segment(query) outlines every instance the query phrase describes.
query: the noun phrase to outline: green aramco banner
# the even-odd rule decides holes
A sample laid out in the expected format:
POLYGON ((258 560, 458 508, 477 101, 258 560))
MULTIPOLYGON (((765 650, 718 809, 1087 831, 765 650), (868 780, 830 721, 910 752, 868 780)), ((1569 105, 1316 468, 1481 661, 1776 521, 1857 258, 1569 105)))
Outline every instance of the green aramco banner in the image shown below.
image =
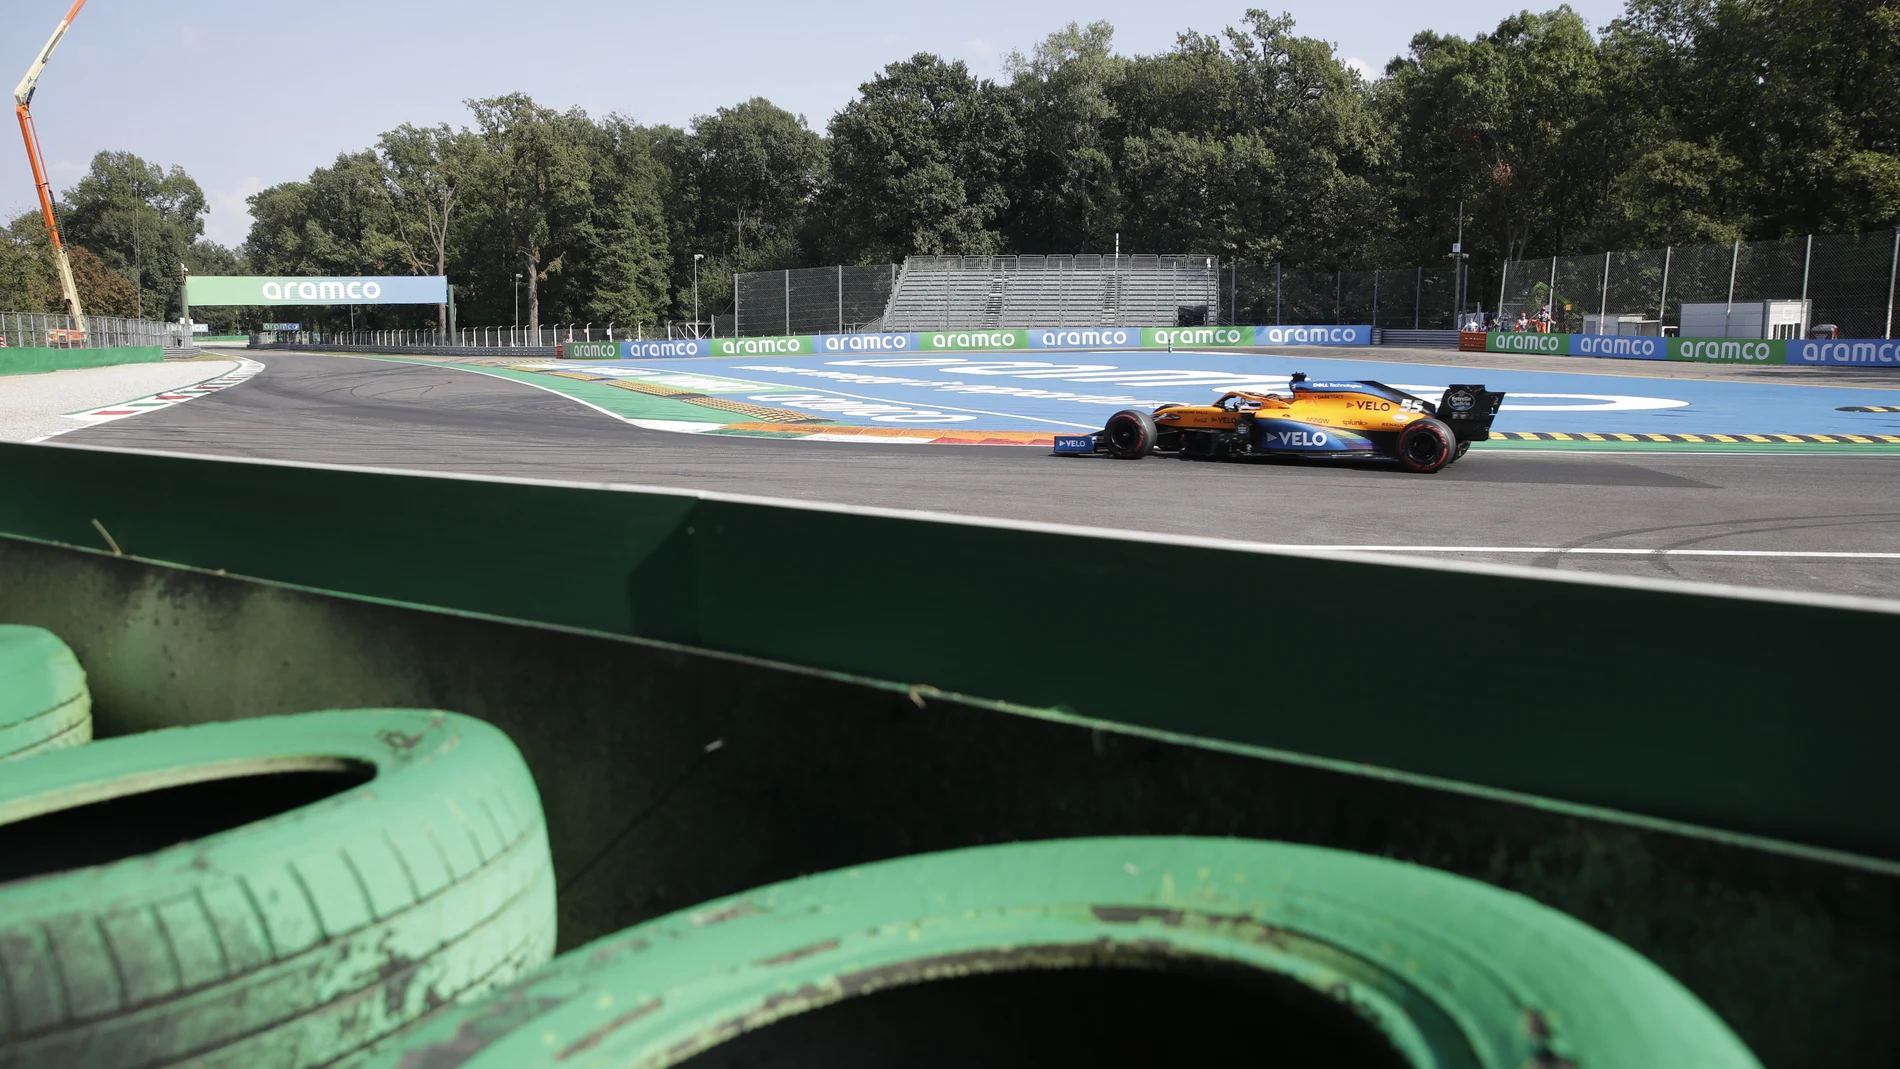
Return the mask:
POLYGON ((225 306, 316 305, 350 304, 439 304, 447 302, 447 284, 444 276, 358 276, 324 277, 192 276, 187 279, 186 298, 192 307, 225 306))

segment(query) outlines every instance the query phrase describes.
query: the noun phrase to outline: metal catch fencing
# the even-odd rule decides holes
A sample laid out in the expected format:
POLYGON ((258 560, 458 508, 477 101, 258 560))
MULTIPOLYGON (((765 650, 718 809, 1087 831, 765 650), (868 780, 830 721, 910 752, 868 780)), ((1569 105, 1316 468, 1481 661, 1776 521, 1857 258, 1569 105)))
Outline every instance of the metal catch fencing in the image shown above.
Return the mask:
MULTIPOLYGON (((1893 337, 1896 286, 1900 283, 1900 230, 1858 233, 1538 258, 1486 265, 1470 261, 1396 267, 1345 269, 1215 260, 1218 301, 1208 312, 1209 322, 1224 324, 1365 324, 1388 329, 1455 329, 1464 318, 1482 312, 1510 317, 1551 307, 1554 330, 1582 331, 1585 316, 1636 316, 1660 334, 1679 328, 1683 303, 1811 300, 1811 324, 1836 324, 1842 337, 1893 337)), ((880 329, 900 271, 896 264, 747 273, 736 276, 737 315, 716 317, 717 333, 752 336, 880 329)), ((1092 278, 1078 278, 1076 285, 1098 286, 1092 278)), ((1061 257, 1018 257, 1014 260, 1057 260, 1061 257)))
POLYGON ((86 316, 83 329, 71 316, 49 313, 0 312, 0 347, 107 348, 142 346, 172 347, 186 345, 181 327, 168 323, 103 316, 86 316))
MULTIPOLYGON (((742 273, 734 277, 734 309, 727 332, 742 336, 768 336, 825 333, 846 333, 875 328, 889 301, 898 270, 895 264, 848 265, 742 273)), ((723 316, 714 318, 724 327, 729 320, 723 316)))
POLYGON ((586 323, 529 327, 482 327, 460 328, 452 333, 430 329, 337 331, 253 332, 260 344, 370 346, 401 348, 546 348, 565 343, 682 338, 693 337, 690 323, 638 323, 631 325, 586 323))
POLYGON ((1580 331, 1586 316, 1633 317, 1659 334, 1680 327, 1683 303, 1727 303, 1772 300, 1811 300, 1810 323, 1835 325, 1843 338, 1892 338, 1896 272, 1900 267, 1900 229, 1890 231, 1672 247, 1519 261, 1508 264, 1497 297, 1506 316, 1549 309, 1557 331, 1580 331))

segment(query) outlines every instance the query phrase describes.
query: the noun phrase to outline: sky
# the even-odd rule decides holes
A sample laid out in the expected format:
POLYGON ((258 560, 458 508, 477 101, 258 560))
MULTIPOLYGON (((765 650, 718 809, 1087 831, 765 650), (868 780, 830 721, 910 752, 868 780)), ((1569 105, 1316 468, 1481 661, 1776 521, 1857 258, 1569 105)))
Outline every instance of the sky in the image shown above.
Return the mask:
MULTIPOLYGON (((964 61, 980 76, 1000 77, 1005 57, 1069 23, 1105 19, 1114 25, 1118 53, 1164 52, 1184 29, 1211 33, 1239 22, 1250 0, 1093 0, 955 0, 943 3, 725 0, 670 4, 575 0, 504 3, 495 0, 335 0, 298 6, 245 0, 88 0, 40 83, 32 110, 55 190, 72 185, 98 150, 131 151, 153 162, 181 166, 203 186, 210 205, 205 234, 226 245, 241 243, 250 225, 244 198, 268 186, 300 178, 400 123, 465 125, 464 100, 523 90, 545 105, 680 125, 720 107, 762 95, 820 128, 886 63, 925 51, 964 61)), ((1326 39, 1367 76, 1376 76, 1420 29, 1471 37, 1522 7, 1555 8, 1557 0, 1281 0, 1302 34, 1326 39)), ((0 0, 0 80, 17 81, 66 10, 70 0, 0 0)), ((35 205, 30 171, 19 136, 0 132, 0 211, 7 220, 35 205)), ((1621 12, 1616 0, 1570 0, 1594 29, 1621 12)))

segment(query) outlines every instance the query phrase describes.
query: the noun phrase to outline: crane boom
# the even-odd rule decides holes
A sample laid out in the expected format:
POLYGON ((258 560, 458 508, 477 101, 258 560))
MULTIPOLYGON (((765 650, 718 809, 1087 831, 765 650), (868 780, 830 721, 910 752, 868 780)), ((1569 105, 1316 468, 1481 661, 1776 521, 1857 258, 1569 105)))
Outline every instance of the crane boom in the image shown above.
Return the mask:
POLYGON ((36 58, 15 90, 16 105, 25 106, 29 104, 37 82, 57 47, 86 0, 76 0, 36 58))
POLYGON ((64 297, 75 329, 63 339, 69 344, 75 341, 83 342, 87 329, 69 258, 57 228, 50 185, 29 107, 39 79, 57 47, 86 0, 76 0, 33 62, 15 90, 16 114, 23 136, 45 224, 47 228, 64 297))

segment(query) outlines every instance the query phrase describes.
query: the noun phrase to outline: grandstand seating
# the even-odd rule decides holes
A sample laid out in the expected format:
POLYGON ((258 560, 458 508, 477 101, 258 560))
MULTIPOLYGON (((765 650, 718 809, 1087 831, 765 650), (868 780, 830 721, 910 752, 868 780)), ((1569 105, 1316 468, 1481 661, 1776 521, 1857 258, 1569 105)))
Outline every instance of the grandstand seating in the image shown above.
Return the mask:
POLYGON ((1073 256, 911 256, 906 259, 891 293, 879 329, 890 331, 1040 327, 1166 326, 1176 324, 1181 308, 1201 309, 1211 323, 1219 317, 1222 291, 1218 258, 1203 255, 1073 256))

